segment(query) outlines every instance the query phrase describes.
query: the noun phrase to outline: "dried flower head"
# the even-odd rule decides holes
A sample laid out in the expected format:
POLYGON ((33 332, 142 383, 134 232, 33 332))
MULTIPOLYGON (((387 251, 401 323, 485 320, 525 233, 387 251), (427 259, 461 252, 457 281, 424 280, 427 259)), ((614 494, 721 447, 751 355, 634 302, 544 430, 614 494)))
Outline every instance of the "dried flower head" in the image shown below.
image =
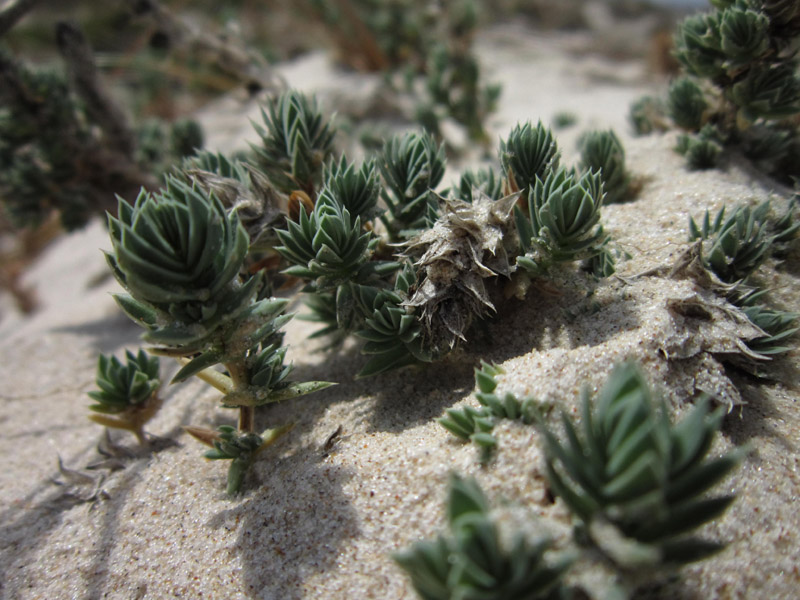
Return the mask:
POLYGON ((501 275, 509 276, 511 272, 507 245, 514 245, 512 210, 517 198, 513 195, 496 201, 479 192, 470 204, 457 200, 444 200, 441 216, 432 227, 405 243, 406 254, 415 259, 415 266, 420 270, 422 281, 405 305, 417 308, 424 327, 425 343, 436 353, 451 349, 458 340, 465 340, 465 334, 475 317, 482 317, 494 309, 483 280, 501 275))

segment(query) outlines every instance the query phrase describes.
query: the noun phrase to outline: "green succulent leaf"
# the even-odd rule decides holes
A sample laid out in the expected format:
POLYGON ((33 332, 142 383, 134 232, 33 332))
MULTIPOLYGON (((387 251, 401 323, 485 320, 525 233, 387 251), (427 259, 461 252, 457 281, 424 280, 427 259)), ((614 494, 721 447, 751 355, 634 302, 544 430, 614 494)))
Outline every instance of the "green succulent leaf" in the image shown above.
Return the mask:
MULTIPOLYGON (((690 536, 695 529, 722 514, 733 498, 729 496, 707 498, 699 497, 734 468, 742 458, 740 451, 709 460, 707 456, 723 415, 719 410, 709 415, 708 400, 701 401, 685 419, 676 425, 670 424, 664 404, 656 411, 650 389, 639 369, 629 362, 615 368, 592 407, 588 395, 584 395, 583 422, 580 430, 574 427, 566 414, 562 416, 566 438, 562 442, 545 426, 548 476, 553 489, 587 526, 597 522, 608 523, 633 544, 645 544, 658 549, 664 565, 688 562, 706 554, 710 547, 721 548, 690 536), (678 556, 673 551, 680 546, 686 550, 686 555, 678 556)), ((605 541, 594 539, 597 548, 604 549, 605 541)), ((592 527, 586 528, 591 538, 592 527)))
POLYGON ((389 139, 385 144, 378 164, 385 183, 381 195, 388 208, 388 215, 381 216, 393 240, 411 237, 421 230, 426 229, 436 220, 437 202, 434 190, 444 175, 445 156, 443 147, 438 145, 430 134, 410 132, 401 137, 396 136, 389 139))
POLYGON ((322 181, 323 166, 333 151, 333 139, 335 134, 317 107, 316 100, 294 90, 290 90, 269 101, 266 111, 262 109, 262 119, 265 126, 254 125, 262 141, 261 146, 253 146, 260 167, 267 175, 274 186, 283 193, 288 194, 295 190, 302 190, 313 198, 322 181))
POLYGON ((549 173, 556 170, 559 164, 560 154, 554 137, 551 131, 540 122, 534 127, 529 121, 522 125, 516 125, 506 140, 500 140, 500 161, 506 177, 513 180, 510 191, 520 190, 524 194, 539 179, 545 179, 549 173))
POLYGON ((450 481, 447 510, 450 533, 448 537, 440 536, 434 541, 421 541, 394 557, 399 566, 407 572, 417 593, 426 600, 478 599, 491 600, 510 600, 526 598, 533 600, 554 600, 560 596, 562 586, 561 579, 573 560, 565 557, 552 558, 549 552, 551 541, 545 538, 530 539, 517 531, 506 541, 489 512, 489 503, 476 481, 452 475, 450 481))
POLYGON ((589 132, 582 140, 581 159, 580 168, 584 171, 599 172, 603 182, 603 189, 606 194, 603 202, 608 203, 616 203, 628 199, 630 192, 630 185, 631 177, 626 168, 624 148, 613 130, 589 132))

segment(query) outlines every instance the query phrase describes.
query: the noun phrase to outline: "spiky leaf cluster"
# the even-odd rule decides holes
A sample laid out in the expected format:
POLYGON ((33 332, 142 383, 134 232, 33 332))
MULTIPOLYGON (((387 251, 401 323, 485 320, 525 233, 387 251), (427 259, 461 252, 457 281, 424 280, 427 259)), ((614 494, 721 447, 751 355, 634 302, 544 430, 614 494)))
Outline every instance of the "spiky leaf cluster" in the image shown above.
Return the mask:
POLYGON ((91 420, 105 427, 128 430, 136 435, 142 445, 146 444, 143 427, 157 412, 161 405, 161 400, 158 395, 161 382, 159 374, 159 361, 157 357, 149 357, 142 349, 136 354, 126 350, 126 364, 122 364, 115 356, 100 355, 98 361, 96 384, 99 389, 88 392, 89 397, 96 402, 88 407, 97 414, 89 415, 91 420))
POLYGON ((797 146, 800 135, 795 118, 800 111, 800 75, 796 58, 797 43, 800 38, 800 20, 796 4, 784 1, 737 0, 713 2, 717 10, 688 17, 679 27, 675 37, 676 55, 690 77, 679 79, 670 89, 670 115, 677 126, 699 134, 682 137, 679 147, 693 168, 711 168, 724 147, 741 146, 762 167, 772 174, 786 178, 800 173, 797 146), (714 136, 704 129, 713 125, 718 130, 714 136), (702 86, 691 78, 706 79, 709 83, 702 86))
POLYGON ((787 345, 787 341, 799 330, 798 323, 798 315, 795 313, 773 309, 761 305, 745 306, 743 311, 751 322, 764 331, 766 335, 748 341, 748 347, 759 354, 767 356, 773 356, 783 354, 792 350, 795 346, 787 345))
POLYGON ((534 185, 537 179, 546 177, 547 173, 558 168, 560 154, 554 137, 550 129, 545 127, 540 121, 534 128, 529 121, 522 125, 516 125, 506 140, 501 140, 500 145, 499 157, 504 173, 509 180, 511 189, 508 191, 521 191, 525 196, 530 187, 534 185))
POLYGON ((228 495, 234 495, 240 490, 244 477, 252 462, 256 453, 262 445, 264 441, 260 435, 253 433, 240 433, 233 427, 225 425, 219 427, 219 433, 217 439, 213 440, 213 449, 208 451, 204 455, 207 459, 218 460, 232 460, 228 473, 227 490, 228 495))
POLYGON ((331 291, 350 281, 365 281, 377 269, 377 263, 369 264, 370 249, 376 240, 370 232, 362 230, 360 217, 352 217, 350 211, 337 201, 329 188, 324 188, 313 210, 309 215, 301 208, 298 221, 287 221, 287 230, 276 230, 281 245, 275 248, 292 265, 285 273, 311 281, 313 291, 322 292, 331 291))
POLYGON ((566 438, 562 441, 545 427, 548 478, 554 492, 561 497, 581 522, 588 540, 622 568, 629 559, 640 566, 675 565, 702 559, 721 548, 722 544, 704 540, 693 535, 694 530, 722 514, 734 499, 732 495, 706 497, 705 493, 731 471, 740 460, 741 454, 735 451, 718 458, 707 457, 723 415, 721 408, 710 414, 707 400, 701 401, 680 423, 672 424, 663 403, 656 410, 651 390, 636 365, 626 363, 614 370, 594 402, 584 393, 581 423, 577 427, 565 412, 562 419, 566 438), (600 533, 609 524, 632 543, 639 551, 624 550, 600 533))
POLYGON ((433 191, 440 182, 444 174, 445 155, 443 147, 438 145, 430 134, 409 132, 401 137, 395 136, 389 139, 384 146, 383 151, 378 163, 385 185, 381 195, 388 208, 388 213, 381 217, 393 239, 407 238, 430 226, 437 216, 437 200, 433 191))
POLYGON ((676 151, 685 156, 690 169, 697 170, 703 170, 715 167, 723 150, 722 140, 718 130, 713 124, 707 124, 697 134, 682 134, 678 139, 676 151))
POLYGON ((725 219, 725 206, 719 211, 712 222, 707 210, 700 227, 690 218, 690 241, 698 239, 704 240, 703 258, 705 266, 724 282, 733 283, 745 279, 769 256, 772 239, 768 234, 765 223, 765 214, 769 207, 767 203, 753 210, 748 206, 741 206, 725 219))
POLYGON ((196 188, 174 178, 167 178, 167 189, 155 195, 142 191, 132 206, 120 198, 117 218, 109 216, 109 229, 114 251, 106 256, 116 276, 131 296, 117 296, 118 302, 129 315, 150 329, 145 339, 154 343, 170 346, 184 346, 188 355, 203 347, 218 328, 248 307, 255 279, 240 287, 234 284, 248 249, 247 235, 235 214, 227 214, 219 200, 213 195, 204 195, 196 188))
POLYGON ((626 168, 624 148, 613 130, 606 131, 594 131, 587 134, 583 139, 581 145, 581 170, 599 172, 603 182, 603 189, 606 193, 604 203, 616 203, 627 199, 630 194, 630 185, 631 177, 626 168))
POLYGON ((493 200, 499 200, 502 195, 502 179, 497 176, 495 170, 490 168, 482 168, 477 170, 466 170, 460 177, 458 186, 453 188, 449 192, 454 198, 468 203, 472 203, 476 190, 493 200))
POLYGON ((416 280, 414 269, 407 263, 398 275, 394 291, 363 286, 357 287, 358 301, 364 313, 364 327, 355 333, 366 342, 361 351, 371 357, 360 372, 358 377, 366 377, 404 366, 421 362, 430 362, 432 358, 431 352, 422 345, 422 328, 413 310, 404 306, 409 290, 416 280))
POLYGON ((381 189, 378 175, 374 160, 365 161, 357 171, 354 164, 348 162, 346 156, 342 156, 339 162, 332 162, 323 172, 324 187, 336 201, 346 209, 355 217, 360 217, 363 222, 371 220, 380 212, 377 205, 381 189))
POLYGON ((476 481, 452 475, 450 479, 447 510, 450 536, 439 536, 436 540, 416 542, 410 549, 395 555, 395 560, 408 574, 417 593, 425 600, 546 600, 560 597, 561 579, 571 560, 563 558, 552 559, 547 556, 551 543, 547 538, 530 539, 517 530, 507 539, 490 515, 488 501, 476 481))
POLYGON ((461 409, 448 409, 445 416, 436 421, 458 438, 476 443, 483 450, 483 459, 488 460, 497 444, 497 439, 491 434, 498 419, 518 420, 526 424, 531 424, 540 414, 541 404, 531 397, 520 400, 512 393, 506 392, 502 397, 495 393, 498 384, 496 376, 505 372, 500 367, 481 361, 481 369, 475 368, 475 379, 478 390, 475 395, 481 405, 481 409, 468 406, 461 409))
POLYGON ((296 190, 302 190, 314 199, 322 181, 323 166, 333 150, 332 144, 335 133, 317 107, 316 100, 296 91, 290 90, 271 100, 265 112, 262 108, 263 127, 256 124, 255 128, 262 140, 261 145, 253 146, 260 167, 267 175, 274 186, 283 193, 288 194, 296 190))
POLYGON ((89 407, 93 411, 106 414, 118 414, 136 406, 144 404, 159 388, 161 384, 159 374, 159 361, 157 357, 150 357, 141 349, 136 355, 126 350, 127 363, 123 365, 115 356, 109 357, 103 354, 99 355, 96 382, 99 390, 88 392, 89 397, 97 402, 89 407))
POLYGON ((60 210, 63 224, 69 230, 83 226, 92 212, 87 183, 75 177, 78 170, 76 149, 87 143, 90 137, 82 119, 79 108, 70 93, 64 78, 55 72, 47 70, 35 71, 18 64, 5 49, 0 48, 0 158, 0 197, 13 224, 18 227, 36 226, 46 220, 55 209, 60 210))
POLYGON ((705 113, 709 107, 702 89, 695 81, 687 77, 682 77, 671 83, 668 94, 667 105, 669 115, 677 126, 688 130, 697 131, 702 127, 705 121, 705 113))
POLYGON ((604 251, 603 247, 608 238, 599 225, 600 211, 604 197, 603 182, 600 173, 587 172, 579 176, 561 166, 558 170, 549 172, 544 179, 537 178, 528 196, 527 214, 519 207, 515 207, 514 212, 522 254, 517 257, 517 266, 537 275, 552 263, 588 259, 604 251))

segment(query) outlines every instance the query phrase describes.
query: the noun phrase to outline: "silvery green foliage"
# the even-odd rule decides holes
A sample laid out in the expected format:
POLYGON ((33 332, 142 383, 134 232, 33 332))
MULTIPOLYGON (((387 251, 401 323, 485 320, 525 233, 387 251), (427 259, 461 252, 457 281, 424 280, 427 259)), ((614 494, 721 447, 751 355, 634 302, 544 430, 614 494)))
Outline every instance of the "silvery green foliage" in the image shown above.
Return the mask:
POLYGON ((270 184, 264 173, 248 164, 234 158, 229 158, 219 153, 200 151, 197 155, 185 160, 178 176, 191 185, 193 181, 208 194, 213 193, 222 203, 228 212, 235 210, 248 235, 251 252, 271 248, 276 243, 275 228, 284 225, 285 215, 281 209, 278 194, 270 184))
POLYGON ((529 121, 521 126, 517 124, 506 140, 501 140, 500 145, 499 157, 505 175, 511 183, 512 191, 521 191, 524 195, 528 194, 528 189, 536 183, 537 178, 545 178, 549 172, 556 170, 559 164, 560 154, 554 137, 550 129, 543 126, 541 120, 534 128, 529 121))
POLYGON ((11 221, 17 227, 37 226, 47 219, 55 209, 60 209, 63 226, 68 230, 84 226, 92 212, 88 178, 75 177, 79 171, 76 150, 89 143, 91 136, 80 110, 70 93, 64 77, 54 71, 29 69, 18 63, 4 48, 0 48, 0 146, 0 196, 11 221), (47 138, 43 137, 42 132, 48 132, 47 138))
POLYGON ((721 549, 723 544, 695 537, 694 530, 721 515, 734 499, 733 495, 709 497, 705 493, 734 469, 742 457, 737 451, 713 459, 707 456, 723 416, 722 407, 710 414, 707 400, 700 401, 680 423, 671 423, 664 403, 657 404, 646 380, 634 364, 628 363, 616 367, 594 401, 585 391, 580 425, 576 425, 565 412, 562 416, 565 439, 561 440, 544 426, 548 477, 552 490, 561 497, 580 522, 580 539, 594 547, 620 568, 657 568, 700 560, 721 549))
POLYGON ((604 247, 607 237, 599 224, 600 212, 604 197, 604 189, 600 173, 587 172, 580 176, 561 166, 558 170, 549 172, 544 179, 537 178, 528 195, 527 214, 518 206, 513 209, 522 253, 516 260, 517 266, 533 274, 541 273, 554 263, 587 259, 607 251, 604 247))
POLYGON ((174 381, 180 381, 211 365, 228 360, 233 352, 238 355, 271 338, 290 317, 281 315, 288 301, 274 299, 254 300, 261 279, 257 275, 242 283, 238 276, 249 247, 247 235, 235 212, 227 213, 219 200, 212 194, 205 195, 195 187, 173 178, 167 178, 167 188, 155 196, 143 191, 132 206, 120 198, 117 218, 109 216, 109 229, 114 253, 107 253, 107 259, 118 280, 129 293, 116 295, 115 299, 131 318, 147 329, 143 338, 173 356, 197 355, 176 375, 174 381))
POLYGON ((682 134, 678 139, 676 151, 685 156, 690 169, 697 170, 703 170, 712 168, 716 166, 723 149, 722 139, 716 127, 711 124, 707 124, 697 134, 682 134))
POLYGON ((361 351, 371 357, 357 376, 366 377, 399 367, 422 362, 430 362, 433 358, 431 352, 423 346, 421 325, 413 310, 405 306, 411 286, 416 283, 416 275, 412 266, 407 262, 398 276, 393 290, 362 286, 356 287, 357 300, 364 316, 363 327, 355 333, 366 342, 361 351))
POLYGON ((766 119, 775 120, 789 118, 800 113, 800 78, 797 74, 798 68, 797 63, 790 63, 773 66, 764 66, 749 69, 747 77, 733 84, 730 90, 730 97, 740 109, 742 115, 752 122, 758 119, 766 119))
POLYGON ((265 127, 253 124, 262 140, 261 145, 253 145, 259 167, 264 171, 273 185, 280 191, 287 194, 299 189, 314 198, 322 182, 323 166, 333 151, 333 140, 335 133, 317 107, 316 100, 294 90, 290 90, 271 100, 265 112, 262 108, 262 117, 265 127))
POLYGON ((786 353, 794 349, 795 345, 787 345, 787 341, 800 329, 797 325, 799 316, 795 313, 772 309, 762 305, 746 306, 742 309, 750 321, 764 331, 766 335, 748 341, 748 347, 755 352, 768 356, 773 356, 786 353))
POLYGON ((353 164, 348 162, 346 156, 342 156, 338 163, 334 161, 324 170, 323 175, 324 187, 336 201, 346 209, 355 217, 360 217, 363 222, 374 219, 380 211, 377 206, 381 188, 376 166, 374 160, 365 161, 357 171, 353 164))
POLYGON ((599 172, 603 182, 603 189, 606 194, 603 202, 607 204, 620 202, 628 199, 630 192, 630 185, 631 177, 625 166, 625 154, 623 146, 613 130, 606 131, 593 131, 587 134, 581 141, 581 160, 580 167, 582 171, 588 171, 599 172))
POLYGON ((213 449, 205 452, 204 456, 209 459, 216 460, 231 460, 231 465, 228 472, 227 487, 227 494, 233 495, 239 492, 245 476, 255 457, 256 453, 263 444, 263 440, 261 436, 255 433, 237 432, 234 427, 223 425, 219 427, 218 438, 213 441, 213 449))
POLYGON ((449 192, 454 198, 468 203, 472 203, 476 190, 493 200, 499 200, 502 195, 502 178, 498 177, 494 169, 490 168, 482 168, 477 170, 466 170, 460 177, 458 186, 453 188, 449 192))
POLYGON ((646 96, 632 102, 629 113, 629 119, 634 131, 638 135, 644 135, 659 131, 664 131, 669 128, 666 119, 666 108, 663 102, 658 98, 650 96, 646 96))
POLYGON ((436 419, 438 423, 458 438, 476 443, 482 451, 482 460, 487 461, 497 445, 497 439, 491 433, 498 419, 518 420, 525 424, 532 424, 540 414, 541 406, 532 396, 521 400, 508 391, 502 397, 495 393, 498 384, 496 376, 505 372, 500 367, 481 361, 481 367, 475 369, 475 379, 478 390, 475 395, 481 405, 480 409, 469 406, 459 409, 447 409, 446 416, 436 419))
POLYGON ((725 219, 725 206, 719 211, 712 222, 707 210, 700 227, 690 216, 689 229, 689 241, 699 240, 704 240, 703 257, 704 265, 722 281, 728 283, 734 283, 745 279, 769 256, 772 239, 768 234, 765 222, 765 215, 769 208, 769 204, 763 204, 754 210, 747 206, 741 206, 725 219))
POLYGON ((159 373, 159 361, 157 357, 149 357, 142 349, 136 354, 126 350, 127 363, 123 365, 115 356, 109 357, 103 354, 99 355, 96 382, 99 390, 88 392, 89 397, 95 400, 96 404, 90 405, 89 409, 99 413, 110 414, 118 414, 145 403, 159 388, 161 384, 159 373))
POLYGON ((96 384, 99 389, 88 392, 89 397, 96 402, 88 407, 95 413, 89 416, 90 420, 105 427, 126 430, 134 433, 142 446, 147 444, 143 427, 159 410, 161 403, 158 393, 161 383, 159 375, 159 362, 157 357, 149 357, 142 349, 136 354, 126 351, 126 364, 122 364, 116 357, 100 354, 98 361, 96 384))
POLYGON ((275 248, 291 265, 285 273, 312 281, 312 291, 323 292, 335 290, 339 286, 353 280, 364 279, 366 271, 372 268, 369 262, 370 248, 377 240, 368 232, 362 230, 360 217, 353 218, 348 210, 334 198, 329 188, 324 188, 319 197, 312 212, 308 214, 301 208, 297 223, 287 219, 286 230, 276 230, 281 245, 275 248))
POLYGON ((704 115, 709 106, 701 88, 696 82, 687 77, 682 77, 673 82, 669 88, 667 104, 669 115, 677 126, 692 131, 698 131, 704 124, 704 115))
POLYGON ((434 115, 441 111, 465 127, 470 138, 477 141, 486 139, 484 123, 489 114, 494 111, 502 88, 497 85, 480 85, 480 68, 475 57, 461 48, 443 43, 435 44, 429 54, 426 69, 426 88, 433 104, 428 110, 434 115))
POLYGON ((800 111, 800 75, 796 56, 800 30, 800 11, 796 2, 781 0, 713 1, 716 10, 688 17, 679 27, 675 37, 676 56, 691 77, 707 79, 709 84, 702 90, 686 79, 679 80, 670 91, 670 113, 677 125, 695 132, 701 130, 699 136, 684 136, 678 150, 686 155, 693 168, 709 168, 715 165, 724 146, 742 145, 755 162, 779 177, 796 176, 800 171, 797 146, 800 137, 795 117, 800 111), (709 135, 700 128, 711 123, 716 124, 717 135, 709 135), (760 156, 759 149, 770 156, 760 156))
POLYGON ((393 240, 411 237, 421 230, 427 229, 436 219, 438 205, 434 190, 444 175, 445 156, 443 146, 439 146, 430 134, 410 132, 401 137, 395 136, 389 139, 384 146, 383 151, 378 163, 385 185, 381 195, 388 208, 388 214, 381 216, 393 240))
POLYGON ((554 600, 560 597, 561 578, 570 565, 570 559, 562 557, 551 558, 549 551, 551 543, 547 538, 530 539, 520 531, 513 532, 508 538, 503 535, 491 515, 488 501, 476 481, 452 475, 449 484, 447 513, 450 536, 438 536, 435 540, 417 542, 407 550, 395 555, 395 560, 409 574, 414 590, 425 600, 554 600))

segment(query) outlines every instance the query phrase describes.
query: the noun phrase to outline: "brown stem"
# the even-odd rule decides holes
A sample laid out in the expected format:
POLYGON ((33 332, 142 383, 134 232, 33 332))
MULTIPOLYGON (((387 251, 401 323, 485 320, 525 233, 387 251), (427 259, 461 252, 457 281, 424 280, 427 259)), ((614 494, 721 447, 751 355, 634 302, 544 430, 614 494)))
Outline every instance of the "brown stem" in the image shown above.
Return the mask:
POLYGON ((241 432, 252 433, 255 431, 255 407, 251 406, 241 406, 239 416, 239 429, 241 432))

